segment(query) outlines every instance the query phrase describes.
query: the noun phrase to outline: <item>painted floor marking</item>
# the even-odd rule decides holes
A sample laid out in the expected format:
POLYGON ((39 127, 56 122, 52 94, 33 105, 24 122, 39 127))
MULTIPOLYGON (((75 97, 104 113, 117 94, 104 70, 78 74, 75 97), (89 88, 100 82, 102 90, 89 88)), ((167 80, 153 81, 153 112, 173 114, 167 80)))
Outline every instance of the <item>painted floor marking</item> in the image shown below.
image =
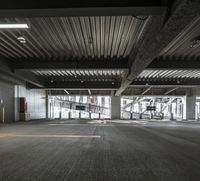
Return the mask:
POLYGON ((36 138, 101 138, 101 136, 95 135, 28 135, 12 134, 0 133, 0 137, 21 137, 36 138))

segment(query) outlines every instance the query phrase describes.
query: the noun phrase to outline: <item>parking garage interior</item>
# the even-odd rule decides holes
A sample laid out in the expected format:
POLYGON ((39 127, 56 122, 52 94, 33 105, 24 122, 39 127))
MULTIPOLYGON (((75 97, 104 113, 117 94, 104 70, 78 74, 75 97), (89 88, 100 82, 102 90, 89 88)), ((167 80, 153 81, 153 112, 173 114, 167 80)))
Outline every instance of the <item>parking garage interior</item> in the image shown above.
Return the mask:
POLYGON ((200 90, 200 0, 155 0, 149 1, 143 0, 130 2, 126 0, 120 1, 95 1, 89 0, 85 1, 75 0, 45 2, 37 1, 18 2, 11 0, 1 3, 0 10, 0 181, 46 181, 122 181, 199 181, 200 173, 200 90))

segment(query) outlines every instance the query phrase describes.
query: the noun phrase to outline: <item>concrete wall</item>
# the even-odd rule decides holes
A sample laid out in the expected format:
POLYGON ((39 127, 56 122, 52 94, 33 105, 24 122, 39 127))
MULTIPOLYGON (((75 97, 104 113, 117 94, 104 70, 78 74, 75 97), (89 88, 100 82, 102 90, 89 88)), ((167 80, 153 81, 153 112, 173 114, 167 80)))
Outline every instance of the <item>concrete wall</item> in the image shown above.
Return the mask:
POLYGON ((21 97, 25 97, 27 102, 27 112, 30 113, 30 119, 41 119, 46 118, 46 110, 45 95, 45 91, 43 90, 39 90, 35 89, 29 90, 27 89, 23 86, 15 86, 15 108, 16 106, 15 115, 15 119, 18 120, 19 120, 19 98, 21 97))
POLYGON ((4 109, 4 120, 6 122, 13 122, 14 120, 14 85, 2 82, 1 80, 0 83, 0 122, 4 121, 3 120, 2 121, 3 115, 3 107, 4 109))

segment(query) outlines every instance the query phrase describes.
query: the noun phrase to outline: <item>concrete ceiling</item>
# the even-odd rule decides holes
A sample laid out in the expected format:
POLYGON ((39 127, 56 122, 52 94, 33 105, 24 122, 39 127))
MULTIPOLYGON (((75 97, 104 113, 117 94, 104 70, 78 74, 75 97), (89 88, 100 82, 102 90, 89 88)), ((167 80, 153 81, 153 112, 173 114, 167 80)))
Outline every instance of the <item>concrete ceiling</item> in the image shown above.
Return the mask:
POLYGON ((31 27, 28 29, 20 30, 6 29, 0 31, 1 41, 1 55, 13 61, 33 60, 36 61, 58 61, 79 60, 90 59, 94 60, 99 59, 119 59, 128 57, 133 47, 137 47, 137 44, 140 38, 141 32, 145 22, 142 16, 138 18, 131 16, 92 16, 88 17, 60 17, 24 18, 1 18, 0 23, 26 23, 31 27), (17 37, 24 37, 27 43, 22 45, 18 41, 17 37))
POLYGON ((84 94, 83 88, 87 94, 87 89, 94 90, 95 94, 107 94, 116 91, 116 95, 141 94, 161 94, 172 93, 183 94, 187 86, 196 87, 200 85, 200 63, 199 59, 200 51, 199 27, 200 21, 199 14, 200 2, 189 0, 180 1, 178 0, 173 3, 169 1, 135 1, 131 3, 118 1, 115 7, 111 6, 114 3, 98 4, 87 2, 90 4, 80 4, 73 2, 71 5, 64 3, 62 9, 54 9, 47 7, 41 3, 36 6, 35 2, 28 4, 24 4, 21 10, 16 4, 12 4, 9 9, 6 4, 0 8, 0 23, 27 23, 30 27, 29 29, 19 30, 0 29, 1 42, 0 53, 0 63, 7 67, 1 69, 4 74, 7 71, 11 76, 15 76, 27 82, 28 88, 65 89, 72 90, 71 94, 79 93, 84 94), (17 38, 22 37, 26 40, 26 44, 21 44, 17 38), (169 86, 163 89, 163 85, 169 86))

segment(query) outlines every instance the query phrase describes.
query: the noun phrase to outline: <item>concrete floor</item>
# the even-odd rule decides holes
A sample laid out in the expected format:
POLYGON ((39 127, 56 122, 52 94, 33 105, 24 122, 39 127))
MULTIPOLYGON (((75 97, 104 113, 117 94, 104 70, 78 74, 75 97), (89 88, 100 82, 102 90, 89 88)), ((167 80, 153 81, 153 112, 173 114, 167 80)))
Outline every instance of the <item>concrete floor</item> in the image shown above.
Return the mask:
POLYGON ((5 125, 0 125, 0 181, 28 181, 32 180, 35 181, 39 180, 44 181, 58 181, 62 180, 73 181, 152 181, 200 181, 200 124, 184 124, 169 122, 157 122, 137 121, 133 122, 127 121, 119 121, 111 123, 97 123, 94 121, 90 123, 86 121, 35 121, 5 125))

